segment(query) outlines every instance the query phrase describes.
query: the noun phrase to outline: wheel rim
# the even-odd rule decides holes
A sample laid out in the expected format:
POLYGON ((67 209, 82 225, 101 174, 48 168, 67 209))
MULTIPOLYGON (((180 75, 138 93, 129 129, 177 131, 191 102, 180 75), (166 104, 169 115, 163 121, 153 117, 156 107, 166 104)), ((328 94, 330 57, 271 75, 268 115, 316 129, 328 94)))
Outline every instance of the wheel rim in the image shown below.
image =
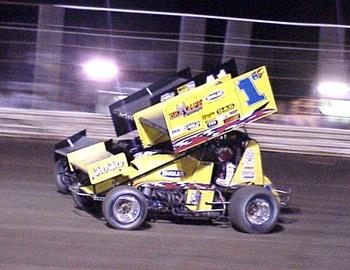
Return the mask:
POLYGON ((261 225, 268 221, 270 217, 271 213, 271 209, 270 205, 266 200, 262 199, 255 199, 251 201, 250 201, 246 209, 246 216, 249 222, 255 225, 261 225))
POLYGON ((139 202, 134 196, 128 195, 124 195, 117 198, 113 205, 113 214, 118 221, 122 223, 131 223, 135 221, 139 216, 141 207, 139 202))

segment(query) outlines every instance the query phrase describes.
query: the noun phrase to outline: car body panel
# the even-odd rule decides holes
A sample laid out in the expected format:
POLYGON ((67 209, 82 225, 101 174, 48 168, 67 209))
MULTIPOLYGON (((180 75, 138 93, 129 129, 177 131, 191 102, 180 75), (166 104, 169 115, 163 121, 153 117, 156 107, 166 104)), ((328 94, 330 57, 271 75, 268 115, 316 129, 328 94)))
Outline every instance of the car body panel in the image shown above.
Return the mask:
POLYGON ((190 90, 177 95, 169 99, 148 108, 139 111, 134 114, 134 118, 139 135, 144 147, 149 147, 165 141, 170 140, 175 153, 180 153, 236 129, 245 124, 252 122, 276 112, 277 109, 265 66, 254 70, 233 78, 228 74, 190 90))

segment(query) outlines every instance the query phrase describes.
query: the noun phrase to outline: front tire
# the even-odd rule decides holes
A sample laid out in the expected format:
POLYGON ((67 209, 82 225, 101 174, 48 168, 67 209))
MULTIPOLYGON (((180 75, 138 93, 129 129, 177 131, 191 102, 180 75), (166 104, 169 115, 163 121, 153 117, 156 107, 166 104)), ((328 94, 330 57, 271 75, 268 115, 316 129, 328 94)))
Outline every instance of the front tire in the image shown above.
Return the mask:
POLYGON ((278 220, 279 213, 280 209, 277 200, 272 193, 266 190, 262 187, 254 186, 245 186, 236 191, 231 197, 228 212, 233 226, 240 231, 248 233, 261 234, 270 232, 275 226, 278 220))
POLYGON ((107 223, 114 228, 119 229, 128 230, 132 230, 137 228, 142 225, 146 218, 147 214, 147 202, 145 196, 139 191, 136 188, 128 186, 120 186, 114 188, 108 192, 102 205, 103 214, 106 219, 107 223))

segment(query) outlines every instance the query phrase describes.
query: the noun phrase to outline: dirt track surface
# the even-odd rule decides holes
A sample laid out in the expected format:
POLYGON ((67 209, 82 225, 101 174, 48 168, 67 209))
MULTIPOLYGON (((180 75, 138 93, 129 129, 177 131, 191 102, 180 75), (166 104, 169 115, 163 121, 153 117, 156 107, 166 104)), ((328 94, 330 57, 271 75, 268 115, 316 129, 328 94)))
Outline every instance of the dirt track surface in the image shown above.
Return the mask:
POLYGON ((231 269, 247 270, 282 269, 348 269, 350 262, 350 160, 331 158, 317 158, 287 154, 263 153, 263 163, 266 173, 277 186, 289 185, 293 192, 290 209, 282 213, 280 223, 272 233, 265 235, 251 235, 240 233, 229 227, 202 222, 179 224, 163 221, 147 223, 140 231, 121 231, 110 229, 100 215, 93 215, 74 208, 71 197, 56 193, 53 177, 53 142, 43 142, 1 138, 0 143, 1 154, 0 171, 0 270, 23 269, 27 270, 56 269, 143 269, 231 269))

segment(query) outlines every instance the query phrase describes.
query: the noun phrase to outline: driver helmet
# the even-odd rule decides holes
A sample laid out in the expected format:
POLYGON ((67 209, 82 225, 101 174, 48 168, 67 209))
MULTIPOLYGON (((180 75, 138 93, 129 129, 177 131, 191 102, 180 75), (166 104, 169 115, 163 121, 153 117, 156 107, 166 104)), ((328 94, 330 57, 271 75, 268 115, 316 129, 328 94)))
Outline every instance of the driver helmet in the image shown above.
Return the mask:
POLYGON ((232 158, 233 154, 231 149, 228 147, 222 147, 224 148, 220 148, 218 152, 218 158, 220 162, 224 162, 228 161, 232 158))

